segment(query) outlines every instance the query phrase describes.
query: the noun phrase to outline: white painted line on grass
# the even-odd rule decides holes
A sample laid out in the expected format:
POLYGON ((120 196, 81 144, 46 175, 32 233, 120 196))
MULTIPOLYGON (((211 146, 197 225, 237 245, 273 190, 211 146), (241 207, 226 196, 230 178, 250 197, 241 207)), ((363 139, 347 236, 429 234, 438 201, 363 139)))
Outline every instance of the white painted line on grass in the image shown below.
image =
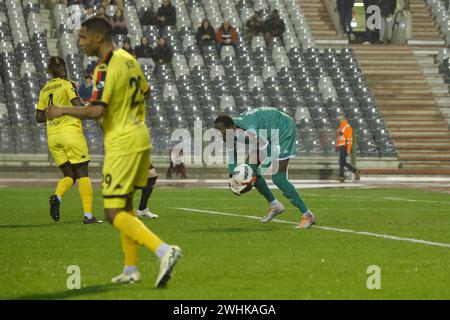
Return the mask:
MULTIPOLYGON (((419 199, 415 199, 396 197, 382 197, 378 198, 374 197, 356 196, 350 196, 340 195, 338 196, 326 195, 327 198, 331 198, 340 199, 344 198, 349 199, 354 199, 376 201, 383 201, 387 200, 392 201, 416 202, 429 203, 441 204, 450 205, 450 201, 427 200, 419 199)), ((319 194, 306 192, 302 192, 302 195, 310 196, 323 197, 325 196, 323 194, 319 194)))
MULTIPOLYGON (((450 244, 444 243, 435 242, 412 238, 394 236, 363 231, 354 231, 356 230, 338 228, 316 225, 311 228, 331 231, 355 234, 368 236, 387 239, 391 240, 402 241, 427 245, 434 246, 450 248, 450 244)), ((174 209, 192 212, 212 214, 213 215, 218 215, 245 218, 255 220, 261 220, 261 217, 248 215, 242 215, 233 213, 229 213, 207 210, 190 208, 175 207, 171 208, 174 209)), ((288 221, 285 220, 275 219, 271 221, 273 222, 282 223, 295 225, 299 223, 296 222, 288 221)))

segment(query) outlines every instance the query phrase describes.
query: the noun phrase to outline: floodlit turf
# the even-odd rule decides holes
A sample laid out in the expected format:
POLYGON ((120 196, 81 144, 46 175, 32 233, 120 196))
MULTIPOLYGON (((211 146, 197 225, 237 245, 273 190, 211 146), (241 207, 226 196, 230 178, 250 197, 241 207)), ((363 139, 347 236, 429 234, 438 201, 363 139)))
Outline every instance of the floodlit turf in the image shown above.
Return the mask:
MULTIPOLYGON (((156 258, 145 249, 141 249, 140 269, 143 276, 143 283, 131 285, 111 285, 109 279, 122 271, 122 254, 118 234, 109 224, 97 225, 82 225, 81 206, 76 188, 64 197, 61 222, 53 223, 48 212, 48 198, 52 188, 0 188, 0 299, 47 299, 450 299, 450 248, 433 246, 315 228, 307 231, 294 230, 293 225, 273 222, 266 225, 244 217, 223 216, 177 210, 173 207, 192 208, 245 215, 260 216, 266 212, 266 204, 256 190, 237 198, 227 190, 195 189, 156 189, 151 200, 151 209, 160 215, 160 219, 144 221, 146 225, 168 242, 180 245, 184 253, 167 288, 159 291, 153 288, 158 269, 156 258), (68 275, 66 271, 69 265, 78 265, 81 271, 82 290, 68 290, 66 286, 68 275), (381 290, 367 289, 367 267, 374 264, 381 268, 381 290)), ((302 194, 318 218, 318 225, 450 244, 450 197, 444 194, 402 189, 304 189, 302 194)), ((277 195, 288 209, 279 219, 294 221, 299 219, 299 213, 277 191, 277 195)), ((95 189, 94 211, 97 217, 102 217, 100 190, 95 189)))

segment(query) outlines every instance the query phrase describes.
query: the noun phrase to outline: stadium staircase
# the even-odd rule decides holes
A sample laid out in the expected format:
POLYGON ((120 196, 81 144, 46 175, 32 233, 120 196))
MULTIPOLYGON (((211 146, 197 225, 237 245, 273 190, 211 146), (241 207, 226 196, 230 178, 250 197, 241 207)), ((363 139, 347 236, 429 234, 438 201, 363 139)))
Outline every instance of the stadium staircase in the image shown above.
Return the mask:
POLYGON ((348 39, 343 34, 341 30, 337 30, 336 21, 333 21, 332 17, 329 12, 329 10, 333 10, 335 4, 328 3, 328 6, 334 5, 331 8, 327 7, 327 3, 320 0, 301 0, 300 3, 306 19, 311 29, 314 38, 317 44, 323 43, 332 44, 348 44, 348 39))
POLYGON ((400 163, 399 169, 391 170, 370 170, 366 173, 422 174, 450 175, 450 132, 449 127, 437 103, 448 97, 448 86, 443 83, 443 78, 439 79, 438 69, 429 53, 407 46, 370 46, 354 45, 353 49, 381 111, 389 130, 393 136, 400 163))
POLYGON ((50 57, 51 56, 57 55, 59 54, 57 46, 57 42, 56 33, 53 26, 51 21, 50 16, 51 13, 49 9, 45 7, 45 5, 41 2, 40 12, 41 16, 41 20, 43 24, 44 29, 47 31, 47 43, 49 50, 50 57))
POLYGON ((410 0, 410 10, 412 18, 412 22, 413 26, 412 31, 412 40, 408 41, 410 45, 422 44, 431 45, 444 45, 445 43, 440 33, 440 29, 434 20, 430 12, 430 10, 425 0, 410 0))

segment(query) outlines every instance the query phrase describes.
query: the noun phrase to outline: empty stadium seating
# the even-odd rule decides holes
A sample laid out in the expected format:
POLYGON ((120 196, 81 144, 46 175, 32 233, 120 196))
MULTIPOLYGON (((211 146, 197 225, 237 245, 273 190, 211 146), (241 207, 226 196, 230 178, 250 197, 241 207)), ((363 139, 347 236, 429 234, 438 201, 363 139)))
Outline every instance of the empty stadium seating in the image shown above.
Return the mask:
MULTIPOLYGON (((146 119, 151 131, 155 150, 164 152, 170 148, 170 132, 175 128, 193 128, 195 120, 202 121, 204 128, 210 126, 217 115, 224 112, 234 115, 256 107, 273 106, 289 114, 294 118, 298 128, 298 150, 303 154, 325 154, 333 151, 337 126, 336 116, 343 113, 350 119, 357 133, 358 152, 364 156, 395 155, 395 148, 356 59, 351 49, 326 49, 322 51, 316 48, 307 22, 297 0, 195 0, 189 1, 173 0, 177 13, 177 26, 165 26, 161 31, 174 53, 172 64, 157 66, 155 70, 146 65, 141 66, 152 90, 146 119), (196 45, 195 31, 206 16, 217 29, 226 18, 238 29, 239 39, 236 53, 232 47, 224 47, 220 53, 212 46, 205 46, 202 50, 196 45), (277 39, 267 44, 263 37, 256 37, 248 44, 244 39, 245 23, 256 9, 266 18, 275 7, 287 25, 283 43, 277 39)), ((49 55, 45 35, 39 22, 39 0, 0 0, 0 44, 2 72, 0 86, 0 152, 37 153, 46 152, 45 126, 36 124, 34 111, 39 89, 49 79, 45 74, 46 62, 49 55), (7 23, 14 20, 20 23, 7 23)), ((93 60, 80 53, 74 34, 68 24, 69 15, 64 5, 58 4, 53 7, 51 15, 58 38, 58 50, 67 62, 71 79, 81 83, 85 66, 93 60)), ((132 45, 138 45, 143 34, 148 37, 151 46, 156 46, 159 33, 157 26, 141 26, 138 16, 150 6, 155 10, 161 5, 161 0, 127 0, 124 12, 132 45)), ((100 126, 94 121, 84 121, 84 127, 91 153, 101 153, 103 147, 100 126)), ((115 36, 116 46, 122 46, 125 36, 115 36)), ((107 13, 113 14, 115 6, 108 6, 107 13)))

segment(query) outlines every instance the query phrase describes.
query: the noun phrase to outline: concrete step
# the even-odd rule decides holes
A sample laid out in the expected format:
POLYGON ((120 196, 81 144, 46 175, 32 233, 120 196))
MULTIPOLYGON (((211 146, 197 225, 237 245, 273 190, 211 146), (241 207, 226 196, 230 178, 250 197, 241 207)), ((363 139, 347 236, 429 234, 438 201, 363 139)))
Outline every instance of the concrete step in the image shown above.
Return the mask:
POLYGON ((448 85, 430 85, 431 92, 434 94, 440 94, 444 93, 448 94, 450 92, 449 89, 448 85))
POLYGON ((401 171, 404 172, 410 172, 413 174, 421 175, 428 174, 433 174, 441 176, 450 175, 450 167, 447 161, 408 161, 403 163, 401 171))
POLYGON ((418 102, 415 100, 400 99, 394 100, 393 99, 385 100, 379 97, 375 97, 375 99, 381 108, 385 107, 406 108, 436 108, 436 102, 434 101, 426 101, 418 102))
POLYGON ((437 139, 438 137, 442 138, 443 141, 446 141, 450 139, 450 136, 447 129, 447 133, 443 132, 439 134, 431 133, 427 133, 427 131, 423 132, 391 132, 391 136, 396 140, 414 140, 421 137, 425 136, 429 139, 437 139))
POLYGON ((430 92, 430 90, 425 88, 417 89, 416 90, 412 87, 396 88, 389 88, 389 86, 383 88, 375 87, 371 86, 371 90, 373 93, 377 93, 386 97, 389 96, 394 96, 392 97, 399 96, 421 95, 424 96, 432 96, 432 92, 430 92))
POLYGON ((399 129, 405 129, 403 130, 412 129, 410 130, 419 129, 432 129, 430 128, 439 129, 443 129, 447 130, 448 126, 445 122, 440 122, 420 123, 394 123, 391 121, 387 121, 389 128, 389 130, 393 131, 399 129))
POLYGON ((376 99, 379 101, 386 101, 399 102, 404 101, 402 102, 407 103, 410 101, 417 102, 415 103, 424 102, 429 102, 434 99, 434 97, 430 91, 417 92, 403 93, 399 92, 402 90, 397 90, 390 92, 386 90, 384 90, 379 98, 376 99))
POLYGON ((415 168, 383 169, 367 169, 360 171, 365 175, 406 175, 411 176, 409 175, 428 176, 437 176, 441 177, 450 175, 450 170, 445 168, 439 169, 431 169, 427 166, 423 168, 415 168))
MULTIPOLYGON (((322 44, 327 44, 328 46, 334 44, 339 44, 330 42, 330 40, 345 40, 343 37, 338 35, 331 19, 325 6, 321 0, 317 0, 311 1, 312 0, 302 1, 301 0, 300 5, 308 23, 311 29, 312 34, 315 40, 322 44)), ((344 43, 348 45, 348 42, 344 43)))
POLYGON ((411 46, 434 46, 441 47, 445 46, 445 42, 443 39, 439 40, 415 39, 411 39, 413 40, 408 40, 408 45, 411 46))
POLYGON ((358 63, 362 66, 372 67, 370 66, 377 67, 393 67, 391 66, 400 67, 410 67, 417 68, 417 61, 411 57, 412 58, 406 59, 387 59, 383 60, 377 59, 378 60, 368 59, 361 59, 358 63))
POLYGON ((438 149, 450 150, 450 140, 448 141, 444 140, 435 142, 437 141, 422 140, 418 141, 410 140, 404 140, 402 141, 400 140, 395 143, 395 148, 396 146, 397 150, 402 149, 420 149, 424 150, 424 148, 429 148, 429 150, 440 150, 438 149))
POLYGON ((394 74, 400 76, 411 76, 418 75, 420 71, 418 68, 410 68, 390 69, 386 69, 374 67, 366 67, 364 71, 365 74, 370 75, 392 75, 394 74))
POLYGON ((426 108, 428 109, 420 108, 395 108, 383 107, 385 108, 380 108, 384 117, 388 117, 390 115, 397 117, 398 116, 412 116, 416 117, 421 116, 419 117, 426 116, 441 116, 441 114, 437 108, 426 108))
MULTIPOLYGON (((412 161, 421 162, 433 160, 434 161, 440 162, 445 164, 445 162, 450 163, 450 155, 446 156, 428 156, 430 157, 424 156, 399 156, 399 160, 402 161, 408 161, 408 162, 412 161)), ((432 167, 433 166, 428 166, 428 168, 432 167)))
POLYGON ((422 144, 430 142, 431 143, 448 143, 450 140, 450 133, 447 135, 430 136, 428 135, 421 137, 416 135, 410 136, 412 135, 398 135, 396 142, 408 142, 422 144))
POLYGON ((446 127, 445 129, 439 128, 432 129, 428 128, 424 129, 425 128, 390 128, 389 126, 389 131, 394 135, 402 136, 403 135, 413 136, 420 137, 425 137, 430 138, 432 137, 443 136, 447 137, 450 133, 446 127))
POLYGON ((415 145, 410 145, 406 146, 398 145, 396 144, 395 146, 400 155, 401 154, 406 151, 413 150, 420 150, 424 152, 425 153, 427 153, 431 151, 445 151, 450 152, 450 146, 436 146, 438 145, 433 146, 425 145, 427 146, 415 145))

